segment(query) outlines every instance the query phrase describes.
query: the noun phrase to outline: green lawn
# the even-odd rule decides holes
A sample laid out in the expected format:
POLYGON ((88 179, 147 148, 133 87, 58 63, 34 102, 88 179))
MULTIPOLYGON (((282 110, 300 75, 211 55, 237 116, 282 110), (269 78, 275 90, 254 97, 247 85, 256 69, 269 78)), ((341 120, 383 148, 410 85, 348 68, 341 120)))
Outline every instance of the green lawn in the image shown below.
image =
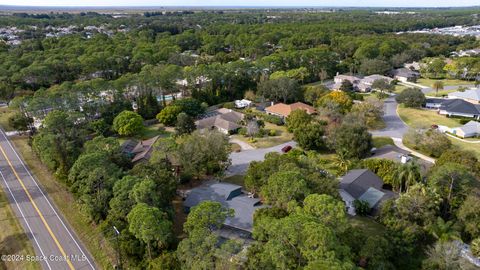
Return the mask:
POLYGON ((397 94, 401 93, 401 92, 407 88, 411 88, 408 86, 406 86, 401 84, 397 84, 395 87, 395 88, 393 92, 397 94))
POLYGON ((168 137, 171 133, 165 130, 163 124, 158 123, 150 126, 145 127, 143 134, 141 135, 141 139, 148 139, 158 135, 164 137, 168 137))
POLYGON ((452 118, 448 118, 445 116, 437 114, 437 112, 432 110, 419 109, 415 108, 406 108, 402 106, 398 106, 398 111, 400 118, 408 125, 415 128, 427 128, 434 124, 447 126, 450 127, 456 127, 461 125, 458 119, 452 118))
POLYGON ((4 129, 6 131, 12 131, 13 129, 9 126, 8 121, 9 117, 15 114, 15 111, 7 107, 2 107, 4 108, 0 108, 0 124, 4 129))
POLYGON ((373 218, 358 216, 358 215, 353 217, 349 217, 349 223, 354 227, 361 229, 364 234, 368 236, 375 236, 382 235, 385 231, 385 227, 381 224, 372 219, 373 218))
POLYGON ((443 79, 437 80, 421 78, 417 80, 417 83, 428 87, 432 87, 433 83, 436 81, 442 81, 445 87, 446 86, 452 86, 467 85, 471 85, 475 83, 471 81, 460 80, 454 79, 443 79))
POLYGON ((451 140, 453 145, 458 147, 463 150, 469 151, 473 151, 480 160, 480 144, 474 144, 465 142, 452 138, 449 139, 451 140))
POLYGON ((454 89, 452 90, 442 90, 438 91, 438 94, 434 91, 427 93, 426 96, 435 97, 440 97, 448 95, 448 94, 456 91, 458 90, 454 89))
POLYGON ((244 175, 232 175, 234 176, 225 177, 223 180, 223 182, 231 183, 234 184, 242 186, 244 186, 244 175))
POLYGON ((279 126, 266 122, 265 125, 265 129, 272 130, 276 130, 276 136, 267 136, 260 138, 255 138, 256 142, 253 143, 249 142, 249 138, 238 134, 231 137, 241 140, 250 144, 257 148, 266 148, 278 145, 292 140, 294 135, 288 132, 285 126, 279 126))
MULTIPOLYGON (((0 191, 0 254, 3 255, 34 255, 35 253, 31 243, 13 212, 4 192, 1 188, 0 191)), ((40 264, 37 262, 19 261, 11 262, 0 260, 0 269, 26 269, 28 270, 41 269, 40 264)))
POLYGON ((380 148, 386 145, 394 145, 393 139, 389 137, 373 137, 373 143, 374 147, 379 148, 380 148))

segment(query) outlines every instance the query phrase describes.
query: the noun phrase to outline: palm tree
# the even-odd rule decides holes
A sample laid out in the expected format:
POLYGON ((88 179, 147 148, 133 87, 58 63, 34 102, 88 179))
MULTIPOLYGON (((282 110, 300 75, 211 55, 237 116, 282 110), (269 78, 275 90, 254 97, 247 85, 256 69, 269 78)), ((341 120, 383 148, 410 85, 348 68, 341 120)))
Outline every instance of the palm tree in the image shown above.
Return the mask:
POLYGON ((435 81, 432 86, 433 86, 433 87, 436 91, 436 96, 438 96, 438 93, 441 88, 443 91, 444 87, 444 83, 441 81, 435 81))
POLYGON ((401 192, 406 192, 408 189, 408 187, 416 183, 421 179, 420 170, 419 166, 414 161, 407 163, 400 166, 395 173, 394 182, 393 184, 395 188, 401 192))
POLYGON ((477 239, 474 239, 471 243, 470 247, 473 255, 477 257, 480 257, 480 238, 475 238, 477 239))
POLYGON ((433 237, 439 241, 442 242, 448 242, 452 240, 458 240, 460 239, 460 235, 458 231, 457 231, 455 227, 455 223, 451 220, 446 222, 440 217, 438 217, 435 223, 434 223, 429 226, 429 230, 433 237))
POLYGON ((340 174, 344 174, 350 168, 352 164, 352 162, 351 160, 347 158, 347 153, 345 152, 341 152, 337 154, 337 156, 334 161, 334 165, 339 168, 339 172, 340 174))

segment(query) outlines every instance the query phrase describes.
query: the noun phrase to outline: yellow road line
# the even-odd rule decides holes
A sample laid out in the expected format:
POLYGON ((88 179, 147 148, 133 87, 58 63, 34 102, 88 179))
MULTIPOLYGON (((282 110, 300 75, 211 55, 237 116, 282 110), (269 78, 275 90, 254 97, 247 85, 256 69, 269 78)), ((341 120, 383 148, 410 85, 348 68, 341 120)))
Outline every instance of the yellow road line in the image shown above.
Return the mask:
POLYGON ((75 269, 69 258, 66 254, 55 235, 53 233, 50 227, 34 201, 31 195, 27 189, 23 182, 19 176, 16 170, 7 156, 5 150, 4 152, 4 148, 0 145, 0 150, 14 173, 14 174, 21 185, 23 189, 27 195, 31 203, 36 211, 40 217, 47 230, 62 254, 66 261, 70 269, 74 270, 75 269))

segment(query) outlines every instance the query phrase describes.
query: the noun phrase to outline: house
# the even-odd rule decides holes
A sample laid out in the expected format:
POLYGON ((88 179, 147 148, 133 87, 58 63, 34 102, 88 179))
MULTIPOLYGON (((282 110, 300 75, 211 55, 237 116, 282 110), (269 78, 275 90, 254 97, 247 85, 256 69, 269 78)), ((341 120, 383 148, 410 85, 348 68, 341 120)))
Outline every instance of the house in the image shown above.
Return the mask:
POLYGON ((345 75, 341 75, 337 74, 334 78, 334 83, 332 87, 332 89, 340 89, 342 82, 346 80, 351 82, 355 91, 364 92, 368 92, 372 90, 371 86, 372 86, 373 82, 380 79, 386 80, 389 84, 392 80, 392 79, 388 77, 381 75, 376 74, 364 77, 359 76, 345 75))
POLYGON ((312 114, 316 113, 316 112, 315 108, 311 106, 301 102, 295 102, 297 103, 290 104, 278 103, 269 107, 265 108, 265 112, 268 114, 275 115, 284 118, 288 117, 288 116, 292 111, 297 110, 303 110, 307 112, 308 114, 312 114))
POLYGON ((399 81, 404 82, 416 82, 419 77, 420 79, 420 73, 417 71, 412 70, 407 68, 400 68, 392 71, 392 74, 393 78, 399 81))
POLYGON ((347 207, 347 212, 352 215, 355 215, 354 201, 356 200, 367 201, 374 213, 378 210, 380 205, 385 201, 396 196, 394 192, 383 188, 384 184, 381 178, 371 171, 367 169, 354 169, 356 170, 351 170, 340 179, 340 194, 347 207))
POLYGON ((479 104, 480 102, 480 88, 476 89, 472 89, 463 91, 459 91, 453 92, 448 94, 448 98, 451 99, 462 99, 468 102, 475 104, 479 104))
POLYGON ((370 158, 376 158, 392 160, 393 161, 402 163, 406 163, 412 158, 408 155, 411 153, 407 151, 400 148, 396 146, 390 145, 386 145, 382 147, 377 149, 372 149, 372 156, 368 157, 370 158))
POLYGON ((249 100, 245 99, 241 99, 243 100, 235 100, 234 103, 236 108, 244 108, 249 107, 251 106, 253 102, 249 100))
POLYGON ((241 127, 240 122, 244 119, 244 114, 235 111, 230 109, 222 108, 209 113, 204 118, 196 121, 195 123, 198 129, 216 129, 221 132, 225 134, 231 134, 237 130, 241 127))
POLYGON ((470 121, 464 125, 460 127, 451 129, 452 133, 457 136, 463 138, 476 137, 480 135, 480 122, 474 121, 470 121))
POLYGON ((443 101, 439 109, 438 114, 445 115, 449 117, 453 116, 480 119, 480 105, 476 104, 473 104, 462 99, 448 99, 443 101))
POLYGON ((426 98, 426 102, 424 106, 429 109, 439 109, 442 104, 446 99, 440 98, 426 98))
POLYGON ((191 208, 204 201, 212 201, 219 202, 223 206, 234 210, 234 216, 226 219, 224 223, 224 226, 245 232, 250 233, 252 232, 253 224, 253 218, 254 212, 258 209, 265 207, 258 198, 253 198, 243 193, 241 186, 233 184, 215 181, 208 181, 198 187, 194 188, 188 192, 188 194, 183 204, 185 212, 189 212, 191 208))
POLYGON ((149 160, 153 150, 153 146, 157 140, 158 140, 159 136, 155 136, 155 137, 145 140, 138 141, 130 140, 125 141, 121 146, 122 152, 131 158, 132 163, 138 163, 149 160))

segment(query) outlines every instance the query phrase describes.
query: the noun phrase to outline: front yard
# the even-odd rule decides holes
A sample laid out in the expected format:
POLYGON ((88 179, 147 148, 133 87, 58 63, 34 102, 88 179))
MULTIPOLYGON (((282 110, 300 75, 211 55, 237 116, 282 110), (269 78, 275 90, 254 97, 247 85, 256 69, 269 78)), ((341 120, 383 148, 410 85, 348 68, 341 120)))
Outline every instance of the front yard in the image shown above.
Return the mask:
POLYGON ((397 109, 400 117, 406 124, 414 128, 427 128, 434 124, 447 126, 451 128, 453 127, 457 127, 461 125, 458 119, 452 118, 447 118, 446 116, 440 115, 435 111, 431 110, 423 109, 411 108, 407 108, 400 105, 397 109))
POLYGON ((288 142, 293 140, 293 134, 288 132, 285 126, 279 126, 266 122, 265 123, 265 129, 270 130, 276 130, 276 136, 270 136, 266 135, 261 138, 254 138, 254 141, 251 141, 249 137, 247 137, 238 134, 232 135, 232 138, 240 140, 245 142, 257 148, 267 148, 271 147, 288 142))
POLYGON ((428 87, 432 87, 432 86, 435 81, 439 81, 443 82, 444 86, 455 86, 468 85, 472 85, 475 83, 471 81, 460 80, 456 79, 443 79, 437 80, 431 79, 421 78, 417 80, 417 83, 428 87))

